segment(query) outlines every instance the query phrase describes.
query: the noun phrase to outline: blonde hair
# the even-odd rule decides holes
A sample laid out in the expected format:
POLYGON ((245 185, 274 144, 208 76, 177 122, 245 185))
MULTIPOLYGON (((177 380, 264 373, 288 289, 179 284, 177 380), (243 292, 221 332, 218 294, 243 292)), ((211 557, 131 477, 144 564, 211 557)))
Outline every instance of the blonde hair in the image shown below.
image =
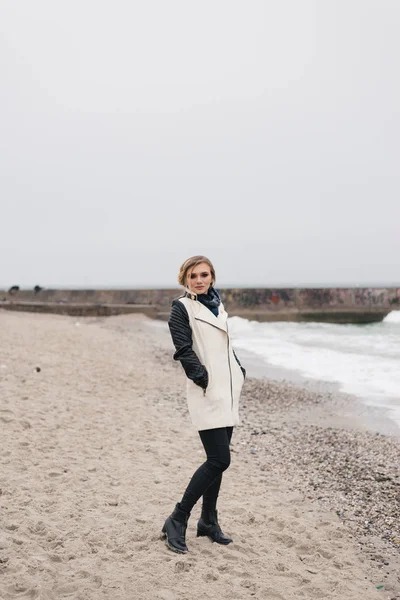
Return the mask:
POLYGON ((187 259, 182 265, 179 272, 178 277, 178 283, 184 287, 188 286, 187 285, 187 278, 189 270, 202 263, 206 263, 210 268, 211 275, 212 279, 211 286, 214 286, 216 279, 215 270, 212 263, 206 256, 197 255, 187 259))

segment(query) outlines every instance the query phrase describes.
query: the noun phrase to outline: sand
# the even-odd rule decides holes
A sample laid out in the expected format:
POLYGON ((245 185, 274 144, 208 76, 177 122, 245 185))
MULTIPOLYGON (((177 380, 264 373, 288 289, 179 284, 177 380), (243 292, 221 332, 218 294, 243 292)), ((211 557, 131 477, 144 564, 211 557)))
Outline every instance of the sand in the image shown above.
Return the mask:
POLYGON ((204 455, 197 432, 191 427, 185 406, 182 367, 172 361, 172 348, 165 325, 139 316, 80 319, 69 317, 0 311, 0 600, 26 599, 117 600, 267 599, 282 600, 318 598, 356 600, 400 598, 398 545, 391 525, 382 521, 362 532, 360 522, 352 520, 340 482, 343 469, 338 457, 344 453, 350 461, 350 477, 356 477, 364 455, 371 468, 371 485, 387 486, 373 505, 379 514, 381 495, 396 504, 397 481, 394 471, 398 447, 395 439, 332 423, 330 399, 295 386, 251 379, 246 381, 242 407, 243 425, 234 432, 231 468, 225 473, 219 503, 221 526, 235 541, 226 548, 194 535, 200 507, 196 505, 189 523, 187 541, 190 551, 187 555, 173 554, 159 538, 161 527, 204 455), (374 450, 386 453, 382 476, 391 471, 390 480, 375 481, 374 450), (353 439, 359 440, 357 463, 351 462, 353 439))

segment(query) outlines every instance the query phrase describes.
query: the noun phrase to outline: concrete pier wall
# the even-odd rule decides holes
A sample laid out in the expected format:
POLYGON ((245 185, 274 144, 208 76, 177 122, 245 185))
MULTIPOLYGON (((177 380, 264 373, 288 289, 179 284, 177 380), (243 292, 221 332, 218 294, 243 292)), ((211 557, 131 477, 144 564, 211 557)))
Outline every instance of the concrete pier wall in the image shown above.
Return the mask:
MULTIPOLYGON (((400 288, 387 288, 219 288, 224 303, 231 316, 235 315, 263 321, 312 321, 349 322, 362 323, 382 320, 391 310, 400 309, 400 288)), ((140 312, 156 318, 167 318, 172 300, 181 294, 181 289, 120 290, 81 290, 43 289, 36 293, 32 290, 0 291, 0 308, 38 312, 50 312, 62 314, 84 315, 106 315, 135 312, 140 312)))

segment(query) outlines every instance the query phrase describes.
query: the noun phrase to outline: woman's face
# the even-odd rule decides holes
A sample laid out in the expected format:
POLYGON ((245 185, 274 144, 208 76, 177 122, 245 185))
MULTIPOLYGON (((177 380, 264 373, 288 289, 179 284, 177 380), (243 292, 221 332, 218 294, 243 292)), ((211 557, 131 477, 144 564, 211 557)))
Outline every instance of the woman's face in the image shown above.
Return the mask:
POLYGON ((207 263, 200 263, 194 267, 188 272, 187 277, 187 286, 190 290, 192 292, 196 294, 201 294, 206 293, 211 285, 212 279, 210 267, 207 263))

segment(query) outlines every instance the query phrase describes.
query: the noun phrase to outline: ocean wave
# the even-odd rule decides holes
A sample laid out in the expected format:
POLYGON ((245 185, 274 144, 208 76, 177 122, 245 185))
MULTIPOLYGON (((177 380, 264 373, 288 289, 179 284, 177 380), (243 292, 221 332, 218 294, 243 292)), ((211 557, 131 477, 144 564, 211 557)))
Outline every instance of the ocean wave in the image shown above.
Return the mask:
POLYGON ((384 318, 383 322, 386 323, 399 323, 400 325, 400 310, 394 310, 396 311, 392 311, 384 318))
POLYGON ((337 383, 342 391, 354 394, 370 401, 376 400, 382 401, 386 398, 400 398, 400 338, 399 333, 400 311, 393 311, 384 322, 367 325, 348 325, 286 322, 264 323, 233 317, 229 320, 231 333, 235 347, 245 349, 263 358, 267 363, 295 371, 308 378, 337 383))

